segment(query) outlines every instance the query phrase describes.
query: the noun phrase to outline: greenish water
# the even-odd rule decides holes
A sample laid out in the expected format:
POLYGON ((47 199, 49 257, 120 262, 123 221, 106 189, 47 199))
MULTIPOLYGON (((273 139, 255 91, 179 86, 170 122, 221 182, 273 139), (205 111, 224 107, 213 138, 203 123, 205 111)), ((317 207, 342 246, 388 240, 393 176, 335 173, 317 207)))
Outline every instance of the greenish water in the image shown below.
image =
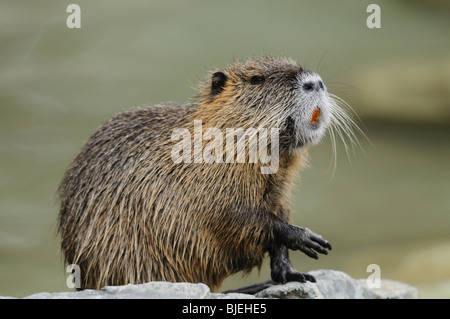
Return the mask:
MULTIPOLYGON (((225 65, 236 58, 267 54, 291 56, 302 64, 319 71, 335 93, 345 98, 362 117, 362 126, 371 143, 361 137, 362 150, 356 147, 347 159, 344 148, 339 144, 337 168, 334 172, 330 164, 332 155, 329 139, 311 150, 311 167, 303 173, 292 197, 292 220, 296 224, 308 227, 321 234, 333 244, 333 252, 314 261, 297 252, 291 252, 293 263, 300 270, 331 268, 342 270, 356 277, 367 278, 366 267, 370 264, 380 264, 382 278, 401 280, 419 286, 423 297, 450 297, 450 138, 449 103, 437 109, 427 94, 448 101, 449 77, 440 79, 441 87, 427 91, 410 103, 407 113, 421 114, 418 109, 429 108, 441 121, 409 121, 407 116, 401 121, 393 120, 390 114, 398 108, 394 101, 379 108, 361 103, 372 88, 365 87, 353 77, 365 65, 381 69, 389 63, 399 64, 408 60, 407 68, 438 61, 448 61, 450 57, 448 5, 437 0, 424 7, 419 2, 399 1, 379 1, 382 11, 382 29, 370 31, 365 25, 367 1, 229 1, 181 1, 168 3, 161 1, 78 1, 82 11, 82 29, 74 30, 66 28, 66 8, 70 1, 0 1, 0 295, 23 296, 40 291, 66 291, 66 275, 55 234, 58 208, 55 193, 65 170, 82 145, 100 124, 116 113, 135 106, 172 101, 183 103, 196 94, 192 88, 211 69, 225 65)), ((238 275, 228 279, 223 288, 228 289, 268 278, 268 265, 265 264, 258 279, 256 271, 243 280, 238 275)), ((422 72, 413 75, 425 87, 429 82, 422 72)), ((406 92, 422 93, 407 87, 406 92)), ((432 74, 441 74, 438 68, 432 74)))

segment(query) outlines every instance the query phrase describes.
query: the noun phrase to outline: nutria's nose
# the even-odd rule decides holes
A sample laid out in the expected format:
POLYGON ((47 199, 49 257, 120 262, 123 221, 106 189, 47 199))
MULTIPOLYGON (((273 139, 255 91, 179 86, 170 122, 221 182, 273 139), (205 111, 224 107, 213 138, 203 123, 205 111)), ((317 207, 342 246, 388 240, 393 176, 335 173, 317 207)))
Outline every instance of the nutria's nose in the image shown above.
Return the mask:
POLYGON ((320 80, 316 80, 318 81, 309 81, 305 83, 304 83, 302 87, 304 91, 309 92, 323 90, 324 88, 323 82, 320 80))

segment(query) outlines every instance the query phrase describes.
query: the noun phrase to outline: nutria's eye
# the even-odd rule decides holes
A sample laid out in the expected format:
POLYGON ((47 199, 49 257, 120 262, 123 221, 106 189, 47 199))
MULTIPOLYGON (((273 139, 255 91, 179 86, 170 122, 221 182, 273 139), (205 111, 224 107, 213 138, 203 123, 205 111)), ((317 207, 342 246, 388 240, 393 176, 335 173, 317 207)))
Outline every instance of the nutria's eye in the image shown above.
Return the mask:
POLYGON ((256 75, 250 78, 252 79, 250 80, 251 84, 261 84, 265 82, 265 77, 262 75, 256 75))

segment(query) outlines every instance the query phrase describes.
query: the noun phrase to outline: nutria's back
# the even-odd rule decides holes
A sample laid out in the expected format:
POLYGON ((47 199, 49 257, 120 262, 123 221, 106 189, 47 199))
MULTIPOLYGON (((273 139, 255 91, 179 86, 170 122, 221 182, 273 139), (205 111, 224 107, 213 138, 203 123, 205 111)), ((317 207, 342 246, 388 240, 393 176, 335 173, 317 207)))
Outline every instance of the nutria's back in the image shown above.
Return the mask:
MULTIPOLYGON (((99 289, 103 286, 158 281, 204 282, 215 290, 228 275, 240 271, 248 272, 255 266, 260 267, 266 252, 276 261, 279 244, 284 242, 282 228, 289 224, 289 197, 295 174, 303 164, 307 146, 318 142, 333 119, 333 105, 319 77, 313 72, 303 69, 291 60, 271 57, 238 62, 225 69, 215 72, 206 80, 198 98, 189 106, 154 106, 126 111, 116 116, 99 128, 82 149, 69 168, 59 189, 61 204, 59 219, 59 230, 66 262, 80 266, 82 287, 99 289), (205 154, 196 160, 197 144, 180 140, 187 135, 193 138, 197 136, 196 126, 201 125, 201 134, 223 132, 224 144, 226 128, 242 128, 246 133, 249 128, 264 128, 276 130, 278 135, 270 136, 268 154, 277 155, 277 168, 263 174, 267 162, 249 160, 253 140, 248 136, 245 162, 226 161, 226 146, 217 148, 219 135, 204 136, 199 145, 204 149, 214 144, 213 161, 206 162, 205 154), (177 145, 183 153, 190 147, 189 160, 185 157, 174 160, 174 149, 177 145), (276 142, 278 148, 271 148, 276 142)), ((294 245, 290 238, 283 247, 304 250, 294 245)), ((325 254, 325 249, 312 245, 312 249, 325 254)), ((328 242, 317 239, 321 246, 328 248, 328 242)))

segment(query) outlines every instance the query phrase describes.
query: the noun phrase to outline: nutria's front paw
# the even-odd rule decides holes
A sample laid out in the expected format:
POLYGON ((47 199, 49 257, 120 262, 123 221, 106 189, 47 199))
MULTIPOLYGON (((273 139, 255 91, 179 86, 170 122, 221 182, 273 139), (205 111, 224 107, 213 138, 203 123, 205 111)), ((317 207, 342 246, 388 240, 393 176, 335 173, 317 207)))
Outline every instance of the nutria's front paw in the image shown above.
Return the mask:
POLYGON ((307 228, 295 226, 295 235, 292 239, 287 245, 289 249, 295 250, 299 250, 303 252, 311 258, 318 259, 318 256, 316 252, 327 255, 328 253, 327 249, 331 250, 332 248, 329 242, 320 235, 312 231, 307 228))

